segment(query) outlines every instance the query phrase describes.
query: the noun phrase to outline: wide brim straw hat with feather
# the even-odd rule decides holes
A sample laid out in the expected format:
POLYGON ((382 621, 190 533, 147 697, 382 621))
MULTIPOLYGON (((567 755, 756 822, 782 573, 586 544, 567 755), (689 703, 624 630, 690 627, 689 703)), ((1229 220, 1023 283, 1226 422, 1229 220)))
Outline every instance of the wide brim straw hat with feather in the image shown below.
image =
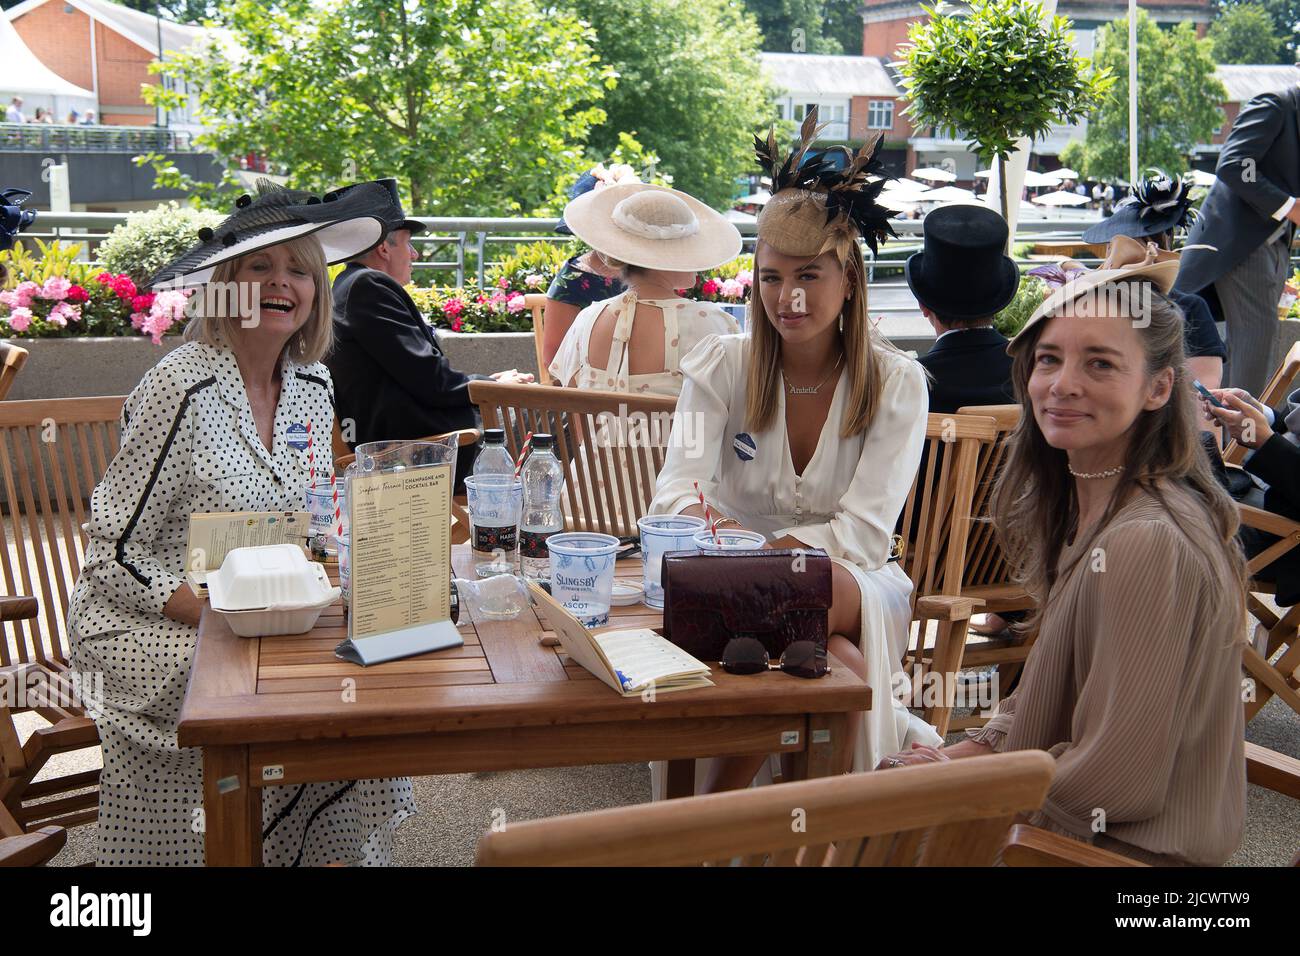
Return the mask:
POLYGON ((199 229, 198 243, 155 274, 147 284, 155 290, 194 287, 209 281, 218 265, 280 243, 310 235, 319 240, 329 265, 356 257, 381 242, 389 223, 401 218, 401 209, 395 206, 386 188, 376 183, 365 183, 338 195, 323 198, 304 191, 286 189, 262 178, 257 184, 257 196, 243 195, 236 202, 236 211, 216 227, 199 229))
POLYGON ((738 256, 742 246, 741 234, 730 221, 700 201, 683 192, 652 184, 628 183, 592 190, 571 201, 564 210, 564 220, 575 235, 605 257, 633 266, 664 271, 699 272, 725 264, 738 256))
POLYGON ((757 219, 757 238, 785 255, 813 258, 832 249, 841 261, 847 260, 860 238, 875 252, 887 236, 897 236, 889 222, 896 213, 880 205, 877 201, 886 181, 884 167, 878 156, 883 134, 877 133, 854 153, 844 146, 830 147, 809 160, 809 152, 821 128, 817 124, 817 108, 810 108, 801 126, 799 145, 781 162, 774 130, 770 130, 766 140, 755 136, 755 155, 771 183, 771 196, 757 219))
POLYGON ((1140 238, 1157 235, 1179 228, 1187 228, 1196 218, 1196 210, 1191 207, 1190 191, 1193 185, 1176 176, 1171 177, 1156 168, 1146 172, 1156 174, 1145 179, 1134 187, 1133 194, 1116 205, 1113 214, 1090 227, 1081 235, 1084 241, 1091 244, 1105 243, 1117 236, 1140 238))

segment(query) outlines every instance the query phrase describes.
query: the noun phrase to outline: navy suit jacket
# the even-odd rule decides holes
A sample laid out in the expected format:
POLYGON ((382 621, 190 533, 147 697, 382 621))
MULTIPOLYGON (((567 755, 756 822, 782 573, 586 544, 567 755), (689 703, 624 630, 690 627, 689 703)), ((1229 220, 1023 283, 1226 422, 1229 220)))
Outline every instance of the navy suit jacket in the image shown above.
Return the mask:
POLYGON ((993 328, 956 330, 941 337, 919 361, 931 374, 929 411, 933 413, 951 413, 966 405, 997 405, 1014 403, 1015 399, 1011 384, 1012 358, 1005 353, 1009 340, 993 328))

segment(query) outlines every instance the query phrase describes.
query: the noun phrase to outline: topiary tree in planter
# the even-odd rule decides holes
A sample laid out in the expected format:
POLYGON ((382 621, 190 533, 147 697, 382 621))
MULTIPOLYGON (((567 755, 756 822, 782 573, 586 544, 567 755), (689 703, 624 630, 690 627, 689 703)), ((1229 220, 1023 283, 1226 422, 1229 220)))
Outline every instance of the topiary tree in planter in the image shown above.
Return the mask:
POLYGON ((227 215, 217 211, 182 207, 173 201, 150 210, 130 215, 126 222, 116 227, 98 246, 97 254, 108 271, 128 274, 137 285, 142 285, 160 269, 197 243, 199 228, 216 227, 227 215))
POLYGON ((998 159, 1002 217, 1009 218, 1005 163, 1020 137, 1039 138, 1056 123, 1073 124, 1087 116, 1099 103, 1115 80, 1106 72, 1091 71, 1087 60, 1076 55, 1069 38, 1069 21, 1058 15, 1044 21, 1042 6, 1029 0, 970 0, 968 14, 946 14, 943 2, 924 8, 931 19, 911 25, 899 67, 911 102, 904 111, 915 127, 930 126, 959 132, 974 142, 971 149, 989 164, 998 159))

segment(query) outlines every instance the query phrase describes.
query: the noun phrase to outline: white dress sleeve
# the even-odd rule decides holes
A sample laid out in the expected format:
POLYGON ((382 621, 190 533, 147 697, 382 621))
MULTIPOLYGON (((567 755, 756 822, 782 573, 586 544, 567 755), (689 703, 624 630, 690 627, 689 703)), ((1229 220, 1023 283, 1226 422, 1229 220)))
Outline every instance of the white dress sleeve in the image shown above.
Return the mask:
POLYGON ((673 437, 670 441, 664 465, 657 478, 655 495, 649 508, 650 514, 676 514, 699 501, 694 485, 697 481, 706 499, 716 500, 716 490, 719 483, 723 437, 729 417, 734 370, 728 360, 728 348, 717 335, 710 335, 700 342, 682 361, 683 385, 673 418, 673 437), (678 433, 688 416, 693 426, 682 434, 689 436, 689 442, 679 438, 678 433))
MULTIPOLYGON (((775 532, 773 539, 788 535, 870 571, 887 564, 893 532, 915 478, 925 440, 928 403, 926 380, 920 365, 911 359, 898 360, 887 373, 876 415, 868 429, 853 479, 839 501, 839 511, 826 523, 794 526, 775 532)), ((827 427, 838 427, 838 423, 827 423, 827 427)))
POLYGON ((548 369, 554 380, 565 387, 581 383, 575 382, 586 363, 583 356, 583 351, 589 327, 604 304, 602 300, 585 307, 574 319, 548 369))

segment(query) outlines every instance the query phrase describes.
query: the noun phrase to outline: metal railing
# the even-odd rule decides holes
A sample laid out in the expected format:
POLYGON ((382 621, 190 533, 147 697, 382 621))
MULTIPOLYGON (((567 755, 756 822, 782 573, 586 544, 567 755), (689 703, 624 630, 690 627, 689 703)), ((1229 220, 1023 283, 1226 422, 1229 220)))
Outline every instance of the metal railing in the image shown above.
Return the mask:
POLYGON ((138 153, 146 151, 175 152, 194 152, 191 132, 149 126, 55 125, 40 123, 0 123, 0 151, 43 152, 62 150, 76 151, 138 153))
MULTIPOLYGON (((428 226, 430 233, 412 238, 422 256, 413 269, 417 283, 463 286, 468 275, 484 287, 487 273, 518 245, 531 242, 567 242, 567 238, 553 233, 558 220, 514 218, 442 218, 414 217, 428 226)), ((34 226, 20 236, 82 243, 84 258, 95 263, 99 240, 127 218, 126 213, 60 213, 40 212, 34 226)), ((894 220, 892 224, 899 237, 882 246, 878 257, 866 250, 869 278, 875 291, 906 289, 902 268, 907 256, 921 248, 921 220, 894 220)), ((1015 242, 1080 242, 1080 233, 1096 220, 1069 218, 1021 221, 1017 226, 1015 242)), ((755 227, 753 223, 738 224, 745 252, 753 252, 755 227)), ((872 313, 915 312, 914 304, 873 304, 872 313)), ((1078 257, 1083 264, 1096 265, 1096 258, 1078 257)), ((1016 258, 1020 266, 1031 262, 1026 258, 1016 258)))

